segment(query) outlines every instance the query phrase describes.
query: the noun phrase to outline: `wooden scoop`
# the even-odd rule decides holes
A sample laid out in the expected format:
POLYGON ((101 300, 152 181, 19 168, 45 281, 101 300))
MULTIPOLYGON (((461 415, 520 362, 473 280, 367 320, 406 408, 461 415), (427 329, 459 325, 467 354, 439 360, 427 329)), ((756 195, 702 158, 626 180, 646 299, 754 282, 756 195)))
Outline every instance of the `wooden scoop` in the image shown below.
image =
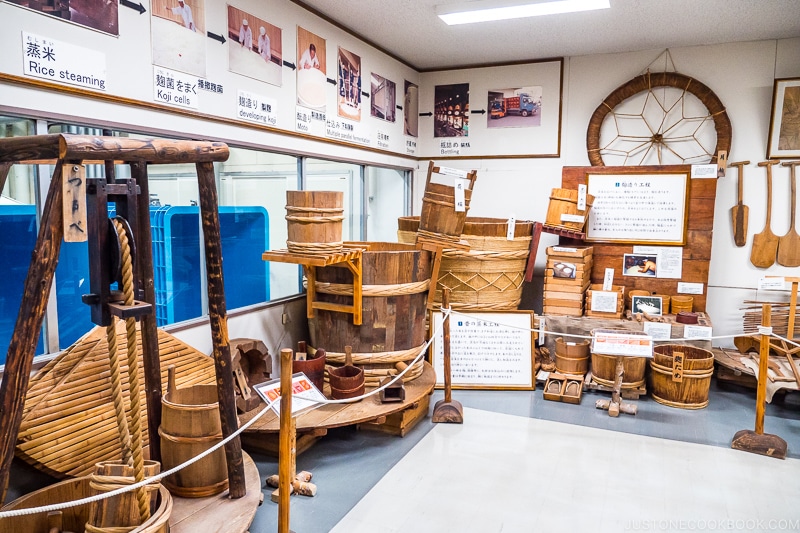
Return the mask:
POLYGON ((734 241, 737 247, 741 247, 746 244, 747 236, 749 207, 743 204, 743 186, 744 174, 743 167, 750 164, 750 161, 743 161, 731 163, 729 165, 738 169, 738 187, 737 204, 730 209, 733 227, 734 241))
POLYGON ((800 161, 791 161, 782 163, 783 166, 789 166, 791 170, 791 224, 788 233, 780 237, 778 246, 777 257, 778 264, 787 267, 796 267, 800 266, 800 235, 796 230, 796 175, 795 166, 800 165, 800 161))
POLYGON ((758 166, 766 167, 767 173, 767 207, 765 228, 758 234, 754 235, 750 260, 753 265, 760 268, 768 268, 775 263, 779 239, 771 230, 772 185, 772 175, 771 170, 772 166, 780 162, 774 160, 758 162, 758 166))

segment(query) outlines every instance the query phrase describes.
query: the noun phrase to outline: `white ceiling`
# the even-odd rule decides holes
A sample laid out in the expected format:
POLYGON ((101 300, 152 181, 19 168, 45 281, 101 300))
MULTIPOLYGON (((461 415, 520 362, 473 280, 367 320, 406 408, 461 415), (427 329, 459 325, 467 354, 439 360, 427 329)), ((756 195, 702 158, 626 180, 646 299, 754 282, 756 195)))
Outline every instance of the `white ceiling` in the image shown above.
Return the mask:
POLYGON ((800 37, 800 0, 610 0, 611 9, 597 11, 455 26, 448 26, 435 15, 435 7, 453 0, 292 0, 312 9, 378 46, 418 70, 431 70, 460 66, 606 53, 611 53, 730 42, 800 37))

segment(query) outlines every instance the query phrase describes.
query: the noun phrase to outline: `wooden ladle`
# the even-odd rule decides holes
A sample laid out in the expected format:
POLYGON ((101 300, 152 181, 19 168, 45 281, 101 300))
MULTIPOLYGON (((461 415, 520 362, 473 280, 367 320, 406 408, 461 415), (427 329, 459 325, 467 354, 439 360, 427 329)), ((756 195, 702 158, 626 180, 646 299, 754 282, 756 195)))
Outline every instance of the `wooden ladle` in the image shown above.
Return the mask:
POLYGON ((791 161, 782 163, 783 166, 789 166, 791 170, 791 223, 789 231, 779 239, 777 254, 777 263, 786 267, 796 267, 800 266, 800 235, 796 230, 796 173, 795 166, 800 165, 800 161, 791 161))
POLYGON ((775 263, 779 239, 771 230, 772 187, 772 175, 771 168, 780 162, 775 160, 770 160, 759 162, 758 166, 766 167, 767 175, 767 204, 766 221, 765 226, 761 233, 754 235, 750 260, 753 265, 760 268, 768 268, 775 263))

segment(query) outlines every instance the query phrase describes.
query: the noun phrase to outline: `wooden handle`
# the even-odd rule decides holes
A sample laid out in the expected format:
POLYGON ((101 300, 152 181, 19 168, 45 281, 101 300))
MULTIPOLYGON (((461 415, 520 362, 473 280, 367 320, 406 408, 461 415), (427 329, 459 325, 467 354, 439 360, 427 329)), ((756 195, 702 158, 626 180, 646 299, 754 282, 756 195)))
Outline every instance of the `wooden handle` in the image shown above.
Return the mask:
POLYGON ((433 172, 438 171, 438 167, 434 167, 434 165, 433 161, 429 161, 429 162, 426 181, 426 190, 429 183, 430 185, 432 174, 433 172))
POLYGON ((306 354, 307 352, 307 343, 304 341, 299 341, 298 343, 298 347, 297 352, 300 353, 306 354))
POLYGON ((761 167, 767 167, 768 171, 771 167, 771 166, 781 163, 777 160, 766 160, 768 161, 763 161, 758 163, 757 165, 761 167))
MULTIPOLYGON (((443 321, 443 365, 445 393, 444 401, 446 405, 452 402, 451 370, 450 349, 450 314, 443 321)), ((450 308, 450 289, 442 284, 442 306, 445 311, 450 308)))
POLYGON ((168 394, 170 395, 170 399, 174 399, 174 395, 175 395, 177 391, 176 382, 176 376, 175 365, 169 365, 167 370, 168 372, 168 394))
POLYGON ((353 366, 352 357, 352 347, 350 346, 345 346, 345 366, 353 366))
MULTIPOLYGON (((755 433, 759 435, 763 435, 764 425, 765 406, 766 394, 766 385, 769 355, 770 349, 770 336, 762 333, 760 341, 759 369, 757 387, 755 433)), ((762 309, 762 318, 761 325, 767 328, 771 326, 771 304, 763 304, 762 309)))
POLYGON ((743 167, 750 164, 749 160, 744 161, 729 163, 729 167, 736 167, 738 171, 738 185, 737 187, 738 191, 737 204, 741 204, 743 196, 743 186, 744 172, 743 167))
POLYGON ((758 166, 766 167, 767 173, 767 204, 766 223, 765 225, 768 229, 771 225, 771 219, 772 197, 772 175, 771 170, 773 165, 780 163, 776 160, 769 160, 767 161, 758 162, 758 166))
MULTIPOLYGON (((783 163, 783 166, 790 166, 791 178, 791 222, 790 231, 795 230, 796 208, 796 173, 795 168, 800 162, 800 161, 791 161, 793 162, 783 163)), ((800 386, 800 380, 798 380, 799 384, 800 386)))

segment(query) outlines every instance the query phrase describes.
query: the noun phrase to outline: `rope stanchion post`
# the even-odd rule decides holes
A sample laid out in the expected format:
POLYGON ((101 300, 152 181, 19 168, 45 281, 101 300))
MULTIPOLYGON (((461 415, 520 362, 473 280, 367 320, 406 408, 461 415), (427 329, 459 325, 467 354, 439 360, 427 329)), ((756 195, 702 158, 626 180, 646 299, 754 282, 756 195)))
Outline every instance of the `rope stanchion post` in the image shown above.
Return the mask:
MULTIPOLYGON (((463 423, 463 407, 461 403, 452 399, 451 367, 450 362, 450 315, 448 314, 443 317, 442 335, 444 384, 445 390, 444 395, 444 399, 439 401, 435 404, 432 416, 432 422, 437 423, 463 423)), ((450 289, 446 287, 442 287, 442 304, 444 309, 449 309, 450 289)))
POLYGON ((757 390, 755 430, 740 430, 734 435, 731 445, 733 449, 745 451, 777 458, 785 459, 787 452, 787 442, 776 435, 764 434, 764 425, 767 373, 770 348, 771 327, 771 304, 764 304, 762 308, 762 320, 759 362, 759 370, 757 390))
POLYGON ((295 451, 291 449, 292 437, 292 365, 293 351, 289 349, 281 349, 280 387, 281 394, 280 405, 279 478, 279 486, 278 533, 289 533, 291 482, 293 475, 292 461, 295 451))

